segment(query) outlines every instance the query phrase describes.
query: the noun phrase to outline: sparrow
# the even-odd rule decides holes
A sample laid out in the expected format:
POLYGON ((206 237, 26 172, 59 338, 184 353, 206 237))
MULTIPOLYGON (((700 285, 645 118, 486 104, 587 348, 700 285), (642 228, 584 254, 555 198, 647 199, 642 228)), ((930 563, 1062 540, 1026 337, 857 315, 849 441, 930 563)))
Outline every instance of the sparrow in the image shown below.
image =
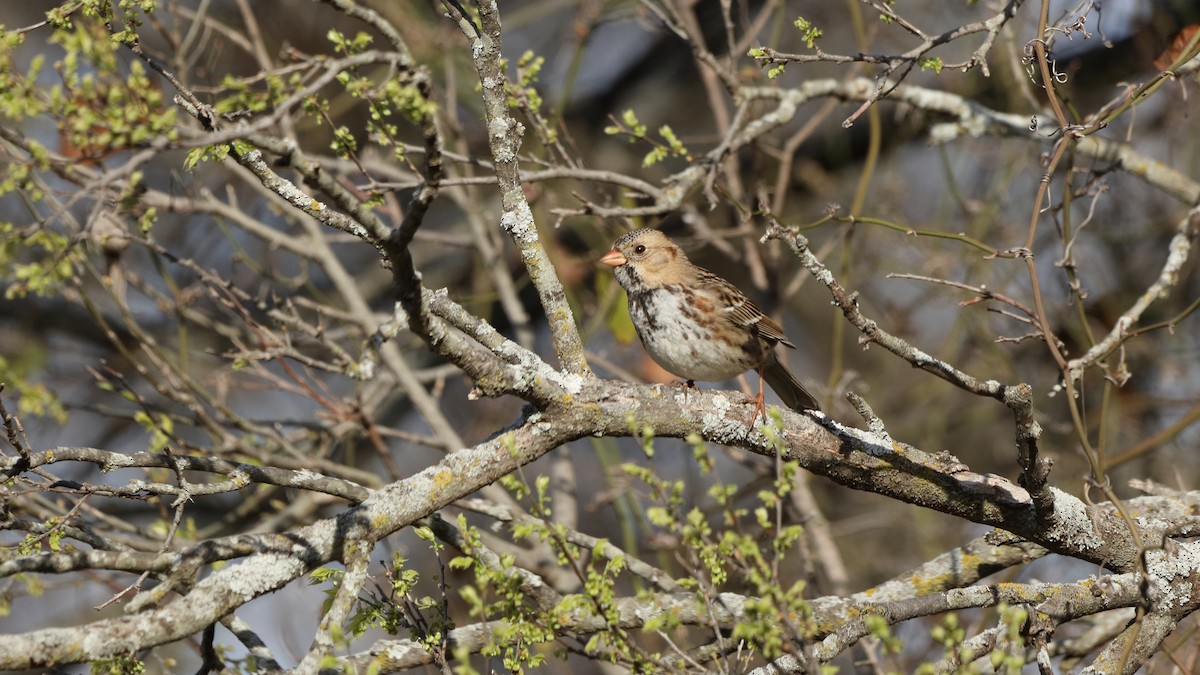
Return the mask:
POLYGON ((659 231, 645 228, 628 232, 599 261, 613 268, 615 277, 628 295, 632 322, 647 352, 663 369, 686 380, 689 388, 697 381, 725 381, 754 368, 760 377, 755 411, 750 423, 765 413, 763 386, 764 379, 788 407, 796 411, 820 409, 816 400, 778 360, 774 346, 796 347, 784 334, 780 325, 761 311, 745 294, 721 277, 690 262, 680 247, 659 231))

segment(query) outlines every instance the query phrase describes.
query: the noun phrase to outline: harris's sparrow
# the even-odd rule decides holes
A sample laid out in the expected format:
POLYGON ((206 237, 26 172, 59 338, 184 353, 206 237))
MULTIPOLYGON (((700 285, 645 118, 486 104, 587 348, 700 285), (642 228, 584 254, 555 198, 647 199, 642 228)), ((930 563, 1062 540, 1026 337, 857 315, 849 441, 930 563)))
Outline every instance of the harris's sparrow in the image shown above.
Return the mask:
POLYGON ((631 317, 640 339, 653 360, 668 371, 689 381, 724 381, 753 368, 759 372, 760 380, 755 413, 751 423, 765 411, 762 381, 766 381, 788 407, 796 411, 819 410, 818 402, 777 359, 774 350, 776 344, 796 348, 785 336, 780 326, 728 281, 690 262, 682 250, 660 231, 649 229, 639 229, 623 235, 599 261, 613 268, 616 279, 628 294, 631 317))

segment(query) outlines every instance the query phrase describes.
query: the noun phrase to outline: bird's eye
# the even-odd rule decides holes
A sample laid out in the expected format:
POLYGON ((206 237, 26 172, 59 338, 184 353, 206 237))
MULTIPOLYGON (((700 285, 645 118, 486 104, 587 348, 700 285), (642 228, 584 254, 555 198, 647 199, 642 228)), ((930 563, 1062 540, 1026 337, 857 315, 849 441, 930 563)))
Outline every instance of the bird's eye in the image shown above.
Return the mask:
POLYGON ((634 249, 634 253, 639 255, 645 253, 647 249, 645 245, 637 245, 634 249))

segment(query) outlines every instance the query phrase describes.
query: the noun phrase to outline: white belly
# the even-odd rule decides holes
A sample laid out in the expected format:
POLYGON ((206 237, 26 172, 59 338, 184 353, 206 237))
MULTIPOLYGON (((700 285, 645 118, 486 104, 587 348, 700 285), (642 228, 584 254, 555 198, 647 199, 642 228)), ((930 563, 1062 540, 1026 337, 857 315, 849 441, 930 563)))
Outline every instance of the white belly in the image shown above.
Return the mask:
POLYGON ((636 300, 631 298, 630 308, 633 322, 648 353, 658 364, 671 373, 689 380, 710 381, 728 380, 756 366, 761 354, 757 338, 742 334, 736 336, 751 344, 751 353, 747 353, 742 344, 713 338, 711 331, 693 318, 694 308, 683 303, 679 294, 660 289, 647 292, 636 300))

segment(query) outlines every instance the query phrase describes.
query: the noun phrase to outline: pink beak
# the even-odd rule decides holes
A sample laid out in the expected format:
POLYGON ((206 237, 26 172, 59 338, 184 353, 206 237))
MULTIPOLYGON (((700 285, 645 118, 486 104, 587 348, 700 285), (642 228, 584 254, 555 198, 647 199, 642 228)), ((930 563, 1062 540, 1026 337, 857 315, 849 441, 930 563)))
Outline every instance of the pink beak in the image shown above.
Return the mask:
POLYGON ((621 266, 627 263, 627 258, 619 251, 614 248, 599 259, 600 263, 613 267, 621 266))

